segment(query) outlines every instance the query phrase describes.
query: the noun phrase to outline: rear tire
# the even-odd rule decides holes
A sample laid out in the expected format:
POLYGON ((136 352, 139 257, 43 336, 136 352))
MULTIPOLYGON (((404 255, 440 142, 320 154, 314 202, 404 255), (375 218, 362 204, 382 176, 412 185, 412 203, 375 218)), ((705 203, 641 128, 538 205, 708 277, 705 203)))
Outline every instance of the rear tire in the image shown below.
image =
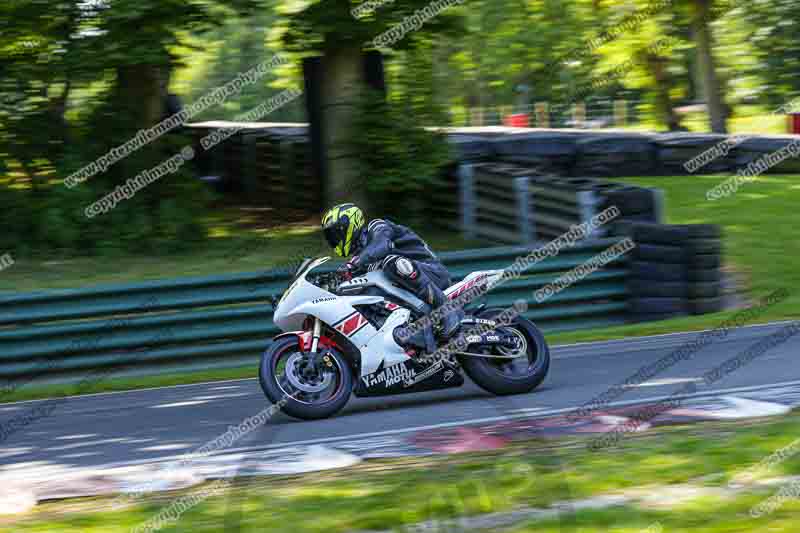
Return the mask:
MULTIPOLYGON (((505 327, 516 330, 524 336, 527 343, 527 353, 529 360, 533 357, 531 365, 523 375, 513 376, 503 372, 497 365, 497 360, 477 357, 461 356, 460 361, 467 375, 481 388, 496 395, 506 395, 527 393, 539 386, 548 374, 550 363, 550 357, 549 348, 541 332, 532 322, 523 317, 517 317, 512 323, 505 327)), ((478 315, 482 318, 492 318, 501 312, 496 310, 491 310, 478 315)))
POLYGON ((286 337, 274 341, 267 349, 262 357, 259 369, 259 381, 264 394, 273 404, 280 405, 281 411, 290 416, 305 420, 313 420, 327 418, 335 414, 343 408, 349 400, 353 387, 353 376, 352 371, 347 361, 341 353, 334 349, 330 349, 329 353, 333 359, 337 376, 336 389, 331 397, 319 403, 313 403, 296 399, 291 396, 301 397, 294 393, 288 397, 287 392, 278 384, 275 373, 276 366, 283 356, 301 351, 297 337, 286 337))

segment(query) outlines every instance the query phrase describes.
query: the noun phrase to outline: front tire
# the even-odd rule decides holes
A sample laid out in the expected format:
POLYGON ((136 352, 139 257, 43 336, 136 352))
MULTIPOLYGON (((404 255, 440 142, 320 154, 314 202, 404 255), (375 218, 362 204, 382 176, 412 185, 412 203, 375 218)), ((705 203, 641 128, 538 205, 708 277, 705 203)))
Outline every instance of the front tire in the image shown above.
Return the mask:
MULTIPOLYGON (((332 369, 326 372, 318 387, 324 387, 326 379, 330 381, 329 385, 323 390, 317 393, 306 392, 295 387, 287 375, 287 361, 297 364, 303 353, 296 337, 286 337, 273 342, 262 356, 259 371, 259 381, 264 394, 272 403, 280 406, 281 411, 292 417, 305 420, 323 419, 332 416, 342 409, 349 400, 353 387, 353 375, 348 363, 342 354, 333 348, 328 351, 333 364, 332 369), (323 398, 322 393, 329 393, 323 398)), ((296 383, 298 378, 293 375, 296 383)))
MULTIPOLYGON (((504 327, 524 337, 526 344, 526 354, 528 365, 519 372, 509 372, 503 368, 510 363, 502 360, 468 356, 461 356, 460 361, 468 376, 481 388, 496 395, 506 395, 527 393, 539 386, 548 374, 550 363, 550 357, 549 348, 543 335, 533 323, 524 317, 518 316, 514 321, 504 327)), ((495 311, 489 311, 481 315, 482 318, 494 318, 501 312, 495 311)), ((511 360, 524 364, 523 357, 511 360)))

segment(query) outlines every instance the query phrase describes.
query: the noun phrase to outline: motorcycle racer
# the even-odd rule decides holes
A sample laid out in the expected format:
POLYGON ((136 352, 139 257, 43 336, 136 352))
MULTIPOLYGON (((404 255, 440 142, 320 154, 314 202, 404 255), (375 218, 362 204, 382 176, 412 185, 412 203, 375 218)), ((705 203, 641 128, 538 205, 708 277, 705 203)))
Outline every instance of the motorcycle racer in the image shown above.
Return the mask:
MULTIPOLYGON (((322 216, 322 228, 325 239, 338 256, 351 258, 339 269, 351 275, 367 271, 382 270, 391 281, 411 292, 430 306, 429 312, 442 306, 448 301, 443 291, 451 285, 450 274, 424 240, 407 227, 384 219, 374 219, 366 223, 363 211, 353 203, 344 203, 331 208, 322 216)), ((439 324, 440 336, 445 340, 453 336, 458 329, 464 313, 459 307, 444 314, 439 324)))

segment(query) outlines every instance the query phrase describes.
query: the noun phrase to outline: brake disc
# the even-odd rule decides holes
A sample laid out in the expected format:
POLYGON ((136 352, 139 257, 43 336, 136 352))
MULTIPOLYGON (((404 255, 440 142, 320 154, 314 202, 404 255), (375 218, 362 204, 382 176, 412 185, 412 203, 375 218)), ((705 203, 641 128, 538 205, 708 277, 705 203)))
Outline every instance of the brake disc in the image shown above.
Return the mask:
POLYGON ((295 353, 288 358, 284 372, 286 377, 293 387, 307 393, 318 393, 328 388, 333 380, 333 372, 328 371, 324 372, 321 379, 309 380, 299 373, 303 362, 304 356, 300 353, 295 353))
POLYGON ((516 349, 511 349, 504 346, 497 346, 497 350, 503 355, 512 358, 527 356, 527 340, 523 334, 519 330, 510 328, 507 330, 511 332, 517 337, 520 346, 516 349))

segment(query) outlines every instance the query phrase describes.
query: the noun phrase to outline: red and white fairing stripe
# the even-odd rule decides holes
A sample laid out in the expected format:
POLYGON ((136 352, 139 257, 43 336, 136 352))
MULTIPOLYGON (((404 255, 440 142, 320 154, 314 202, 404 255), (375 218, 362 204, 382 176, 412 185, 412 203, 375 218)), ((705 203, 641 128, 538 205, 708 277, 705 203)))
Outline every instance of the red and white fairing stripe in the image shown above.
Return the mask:
POLYGON ((369 322, 366 318, 358 312, 353 313, 334 326, 334 328, 345 336, 350 337, 354 335, 369 322))
POLYGON ((456 288, 451 292, 447 294, 448 299, 454 299, 473 287, 480 282, 488 278, 488 274, 482 274, 468 281, 462 281, 461 284, 455 286, 456 288))

